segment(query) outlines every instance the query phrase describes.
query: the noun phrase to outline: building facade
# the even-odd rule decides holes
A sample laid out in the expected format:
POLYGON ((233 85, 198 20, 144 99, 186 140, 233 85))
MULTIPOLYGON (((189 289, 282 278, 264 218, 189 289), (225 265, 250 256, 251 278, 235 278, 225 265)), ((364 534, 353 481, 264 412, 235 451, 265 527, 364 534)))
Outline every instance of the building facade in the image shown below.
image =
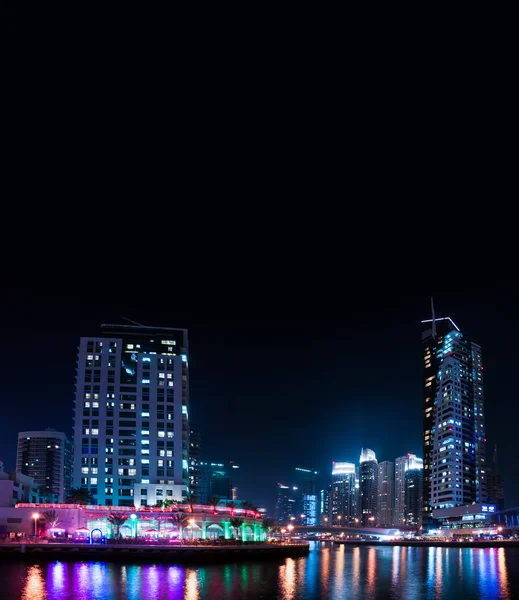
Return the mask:
POLYGON ((423 469, 421 465, 420 467, 411 468, 405 471, 405 495, 404 500, 405 522, 405 526, 419 528, 422 524, 423 481, 423 469))
MULTIPOLYGON (((406 484, 405 475, 408 470, 423 469, 423 459, 419 458, 414 454, 409 453, 406 455, 395 459, 395 505, 393 525, 397 527, 406 525, 407 521, 406 510, 406 484)), ((422 495, 423 493, 423 479, 422 481, 422 495)))
POLYGON ((497 511, 503 511, 505 508, 504 483, 499 471, 498 466, 497 443, 494 448, 493 459, 493 464, 492 468, 487 470, 487 500, 489 504, 494 504, 497 511))
POLYGON ((45 498, 50 502, 65 502, 71 488, 72 478, 72 445, 65 433, 50 429, 42 431, 27 431, 18 433, 18 440, 16 466, 16 471, 33 479, 40 489, 40 497, 45 498))
POLYGON ((170 328, 133 325, 102 325, 100 336, 81 338, 77 358, 77 373, 74 436, 74 485, 89 489, 93 496, 95 504, 110 506, 134 506, 135 484, 163 484, 181 486, 182 495, 188 495, 189 477, 189 386, 187 330, 170 328))
POLYGON ((375 527, 377 523, 378 494, 379 470, 375 452, 367 448, 363 448, 361 452, 359 464, 360 482, 360 524, 365 527, 375 527))
POLYGON ((378 486, 378 500, 377 521, 379 527, 392 527, 393 523, 394 501, 394 463, 390 461, 383 461, 379 463, 378 486))
POLYGON ((432 526, 431 511, 487 501, 486 467, 486 446, 484 410, 483 366, 480 346, 464 336, 451 318, 435 318, 433 313, 433 318, 422 322, 425 328, 422 335, 424 354, 424 401, 423 434, 424 446, 423 513, 424 527, 432 526))
POLYGON ((201 502, 200 488, 201 482, 200 460, 201 444, 200 434, 197 427, 190 420, 189 457, 189 492, 194 495, 197 500, 201 502))
POLYGON ((299 512, 296 519, 296 522, 303 525, 318 525, 318 513, 319 511, 316 480, 317 472, 311 469, 296 467, 296 481, 300 492, 299 505, 297 508, 299 512))
POLYGON ((232 479, 231 475, 232 463, 229 469, 222 463, 217 463, 200 461, 200 470, 199 499, 202 504, 207 503, 208 499, 215 497, 225 501, 232 501, 232 479))
POLYGON ((356 507, 355 502, 355 464, 346 462, 334 462, 332 466, 332 478, 330 500, 330 520, 329 524, 346 526, 355 524, 356 507))
POLYGON ((295 486, 286 485, 282 483, 277 483, 277 497, 275 515, 275 519, 280 526, 289 524, 296 519, 297 511, 297 502, 298 488, 295 486))

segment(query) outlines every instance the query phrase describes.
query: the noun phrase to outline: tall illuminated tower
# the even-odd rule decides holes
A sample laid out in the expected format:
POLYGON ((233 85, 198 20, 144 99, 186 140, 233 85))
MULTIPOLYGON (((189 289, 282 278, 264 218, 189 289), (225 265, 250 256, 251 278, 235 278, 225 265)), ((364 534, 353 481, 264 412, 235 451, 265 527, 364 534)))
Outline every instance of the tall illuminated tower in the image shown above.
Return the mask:
POLYGON ((378 488, 378 516, 377 521, 379 527, 392 527, 393 523, 394 501, 394 463, 390 461, 383 461, 379 463, 378 488))
POLYGON ((356 500, 355 486, 356 480, 355 465, 347 462, 334 462, 332 469, 332 480, 330 498, 330 516, 332 525, 341 525, 346 526, 355 524, 355 520, 356 508, 355 504, 356 500))
POLYGON ((379 475, 379 468, 375 452, 367 448, 363 448, 361 452, 359 464, 360 484, 360 521, 362 526, 369 527, 375 527, 377 523, 378 493, 379 475))
POLYGON ((82 337, 78 348, 74 432, 74 485, 89 489, 96 504, 119 506, 138 506, 154 504, 161 499, 180 500, 188 493, 189 479, 189 390, 187 330, 136 325, 102 325, 100 335, 93 337, 82 337))
POLYGON ((484 399, 482 354, 480 346, 464 336, 451 318, 435 318, 433 308, 433 318, 422 322, 425 329, 422 334, 424 354, 424 406, 423 429, 424 451, 423 490, 423 520, 424 528, 431 525, 431 510, 487 501, 486 485, 484 399))

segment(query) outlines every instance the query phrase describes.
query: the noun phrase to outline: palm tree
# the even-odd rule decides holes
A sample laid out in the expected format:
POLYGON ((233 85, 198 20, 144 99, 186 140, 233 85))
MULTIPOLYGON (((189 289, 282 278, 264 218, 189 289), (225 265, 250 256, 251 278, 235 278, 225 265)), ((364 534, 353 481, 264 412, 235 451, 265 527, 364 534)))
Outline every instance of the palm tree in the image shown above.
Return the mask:
POLYGON ((238 532, 243 522, 243 519, 238 517, 233 517, 230 519, 230 523, 231 527, 235 530, 236 539, 238 539, 238 532))
POLYGON ((193 508, 197 501, 196 495, 195 494, 191 492, 185 499, 185 503, 187 503, 190 507, 190 511, 191 513, 195 511, 194 510, 193 508))
POLYGON ((250 503, 246 501, 243 501, 241 504, 242 508, 246 511, 250 511, 254 513, 255 515, 257 512, 257 507, 250 503))
POLYGON ((71 488, 69 495, 66 500, 66 504, 71 504, 90 505, 94 503, 93 495, 88 489, 80 487, 76 488, 71 488))
POLYGON ((115 528, 115 536, 116 538, 120 537, 120 528, 128 519, 128 515, 122 514, 123 515, 114 514, 110 514, 106 520, 115 528))
POLYGON ((56 510, 52 509, 43 513, 43 515, 47 527, 45 528, 50 529, 55 528, 60 522, 58 514, 56 510))
POLYGON ((279 527, 273 519, 268 518, 263 520, 263 528, 267 531, 267 535, 276 531, 279 530, 279 527))
POLYGON ((169 499, 163 499, 165 500, 160 500, 156 503, 155 507, 160 508, 164 511, 169 509, 169 507, 173 505, 173 501, 169 499))
POLYGON ((175 512, 174 514, 173 512, 169 518, 169 521, 179 528, 180 537, 182 537, 182 530, 184 525, 187 521, 189 517, 184 513, 182 512, 175 512))
POLYGON ((219 497, 215 496, 207 499, 207 504, 211 506, 213 509, 213 513, 216 514, 217 514, 216 508, 220 501, 219 497))

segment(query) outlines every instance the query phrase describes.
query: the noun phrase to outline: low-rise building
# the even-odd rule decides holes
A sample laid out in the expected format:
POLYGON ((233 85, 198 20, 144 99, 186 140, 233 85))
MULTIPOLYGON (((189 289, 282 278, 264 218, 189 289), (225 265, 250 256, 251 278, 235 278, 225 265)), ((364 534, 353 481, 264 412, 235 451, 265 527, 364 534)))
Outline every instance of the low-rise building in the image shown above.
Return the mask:
POLYGON ((487 535, 494 535, 498 534, 498 526, 495 521, 496 506, 492 504, 480 503, 460 506, 443 509, 438 509, 433 511, 433 518, 439 522, 439 530, 447 537, 453 537, 457 538, 466 537, 479 537, 487 535))

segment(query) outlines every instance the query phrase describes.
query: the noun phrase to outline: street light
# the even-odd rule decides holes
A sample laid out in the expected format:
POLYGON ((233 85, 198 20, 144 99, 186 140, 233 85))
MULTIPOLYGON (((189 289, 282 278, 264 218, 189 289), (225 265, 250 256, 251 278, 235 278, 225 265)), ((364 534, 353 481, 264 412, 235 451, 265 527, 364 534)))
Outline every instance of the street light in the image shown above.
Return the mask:
POLYGON ((340 515, 338 515, 339 525, 339 527, 341 522, 342 516, 340 515))
POLYGON ((291 524, 287 526, 287 528, 289 532, 289 539, 291 542, 291 534, 294 528, 295 527, 291 524))
POLYGON ((281 528, 282 540, 283 541, 284 539, 284 535, 286 531, 287 530, 283 528, 282 530, 281 528))
POLYGON ((193 526, 195 522, 195 520, 194 518, 190 518, 188 521, 191 527, 191 538, 193 541, 194 537, 194 531, 193 526))
POLYGON ((32 517, 34 520, 34 536, 38 535, 37 534, 37 521, 39 518, 39 513, 34 513, 33 512, 32 517))

